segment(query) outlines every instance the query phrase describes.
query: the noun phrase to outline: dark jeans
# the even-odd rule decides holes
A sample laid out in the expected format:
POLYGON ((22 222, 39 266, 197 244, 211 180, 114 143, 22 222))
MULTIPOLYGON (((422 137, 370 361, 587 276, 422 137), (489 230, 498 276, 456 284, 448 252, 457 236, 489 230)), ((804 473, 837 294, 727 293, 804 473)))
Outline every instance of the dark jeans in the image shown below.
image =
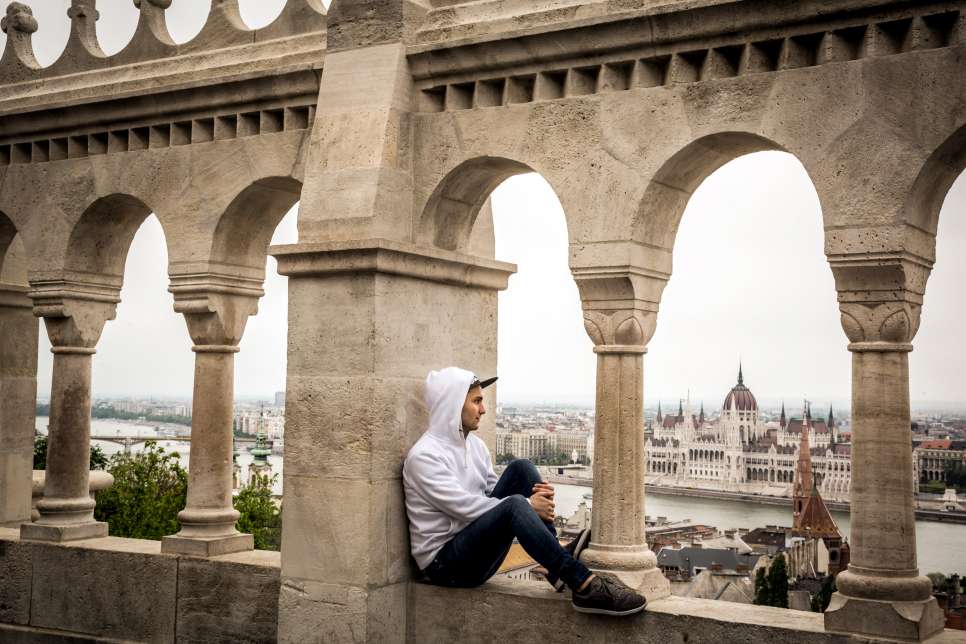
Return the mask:
POLYGON ((455 587, 472 587, 480 585, 495 574, 506 556, 515 537, 527 553, 550 572, 560 578, 572 589, 578 588, 592 574, 584 565, 574 559, 560 546, 552 523, 542 521, 527 499, 531 496, 533 486, 542 480, 535 466, 528 460, 518 459, 509 464, 493 490, 491 497, 505 499, 500 504, 477 519, 454 536, 441 550, 425 571, 432 582, 439 585, 455 587))

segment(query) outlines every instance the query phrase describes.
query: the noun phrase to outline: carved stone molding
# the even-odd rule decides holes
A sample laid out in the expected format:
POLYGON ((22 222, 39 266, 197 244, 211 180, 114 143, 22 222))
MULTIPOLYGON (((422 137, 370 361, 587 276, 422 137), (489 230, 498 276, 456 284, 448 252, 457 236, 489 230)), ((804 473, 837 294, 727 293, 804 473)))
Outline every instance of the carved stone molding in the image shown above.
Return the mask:
POLYGON ((120 283, 96 281, 89 281, 66 278, 55 280, 32 281, 28 295, 33 301, 34 316, 43 317, 54 352, 66 348, 83 349, 93 353, 106 322, 115 318, 117 304, 120 300, 120 283))
POLYGON ((595 346, 595 351, 599 353, 643 353, 656 328, 659 299, 667 280, 666 276, 649 274, 629 268, 618 270, 611 268, 604 269, 583 268, 572 270, 583 304, 585 329, 595 346))
POLYGON ((194 350, 200 352, 222 351, 236 352, 249 317, 257 313, 259 299, 264 293, 261 287, 261 280, 215 274, 172 276, 169 290, 174 296, 174 309, 185 316, 190 336, 195 344, 194 350))
POLYGON ((837 288, 842 327, 850 342, 849 348, 853 351, 911 351, 911 343, 918 330, 926 281, 932 266, 930 261, 901 254, 855 257, 845 256, 829 258, 837 288))

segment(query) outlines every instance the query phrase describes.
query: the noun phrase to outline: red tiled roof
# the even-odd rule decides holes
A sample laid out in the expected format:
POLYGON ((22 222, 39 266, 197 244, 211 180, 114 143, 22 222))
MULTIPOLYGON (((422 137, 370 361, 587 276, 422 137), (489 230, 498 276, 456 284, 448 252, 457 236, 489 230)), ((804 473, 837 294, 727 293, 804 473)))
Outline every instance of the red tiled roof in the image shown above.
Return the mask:
POLYGON ((950 449, 952 441, 949 439, 935 439, 931 440, 925 441, 919 444, 919 447, 927 449, 950 449))

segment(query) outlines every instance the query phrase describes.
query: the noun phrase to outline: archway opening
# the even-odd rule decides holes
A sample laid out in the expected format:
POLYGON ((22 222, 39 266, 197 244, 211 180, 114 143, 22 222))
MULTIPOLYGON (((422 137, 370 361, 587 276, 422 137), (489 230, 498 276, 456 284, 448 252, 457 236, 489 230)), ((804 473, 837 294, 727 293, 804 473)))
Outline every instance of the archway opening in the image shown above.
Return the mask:
MULTIPOLYGON (((801 438, 803 397, 813 401, 813 424, 826 428, 824 410, 834 407, 836 422, 847 423, 851 391, 849 354, 845 351, 833 279, 825 255, 822 207, 807 171, 796 158, 765 138, 743 133, 729 133, 698 140, 671 158, 645 193, 635 234, 640 242, 671 250, 673 270, 662 298, 656 333, 650 343, 645 369, 646 417, 654 419, 659 401, 663 410, 683 407, 683 413, 666 430, 652 421, 656 436, 679 442, 666 450, 695 458, 679 479, 661 483, 727 493, 785 495, 793 478, 766 466, 773 451, 793 450, 801 438), (706 423, 691 423, 701 401, 717 401, 704 407, 706 423), (782 401, 788 411, 787 428, 780 423, 782 401), (704 478, 687 476, 689 471, 705 472, 704 478), (691 451, 701 441, 706 447, 691 451)), ((696 500, 686 509, 669 510, 722 529, 791 524, 791 515, 778 508, 755 508, 754 524, 709 501, 696 500)), ((648 514, 660 513, 669 501, 659 493, 648 493, 648 514)), ((811 457, 820 468, 830 456, 816 450, 811 457)), ((843 444, 834 457, 846 462, 851 455, 843 444)), ((847 518, 835 515, 841 529, 848 531, 847 518)))
MULTIPOLYGON (((495 445, 491 444, 499 474, 502 465, 515 458, 528 458, 549 473, 573 464, 588 486, 591 482, 596 362, 592 344, 583 327, 580 296, 568 266, 569 240, 565 212, 552 186, 529 166, 511 159, 487 157, 468 160, 449 173, 430 196, 417 228, 417 241, 424 244, 515 263, 518 267, 506 290, 498 294, 497 355, 497 403, 489 415, 495 423, 495 445)), ((561 521, 575 514, 589 488, 558 485, 557 512, 561 521)))

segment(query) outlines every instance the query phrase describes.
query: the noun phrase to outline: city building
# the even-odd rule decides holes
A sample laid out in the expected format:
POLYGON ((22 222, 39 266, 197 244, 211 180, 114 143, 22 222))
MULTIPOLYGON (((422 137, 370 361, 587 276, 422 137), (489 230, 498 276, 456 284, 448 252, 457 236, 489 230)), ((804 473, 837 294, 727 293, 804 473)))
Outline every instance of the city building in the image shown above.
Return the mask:
POLYGON ((656 421, 645 430, 648 483, 655 484, 790 496, 803 434, 806 434, 811 466, 815 472, 825 498, 838 501, 848 501, 851 482, 851 444, 842 442, 831 406, 826 420, 812 420, 806 409, 800 419, 786 417, 784 405, 779 421, 763 422, 754 394, 744 383, 743 370, 739 367, 737 384, 727 393, 718 419, 707 419, 702 404, 698 415, 692 414, 681 401, 676 414, 663 415, 659 406, 656 421))
POLYGON ((536 461, 552 458, 563 453, 572 461, 589 463, 592 452, 593 433, 577 430, 556 430, 540 429, 506 430, 498 428, 496 435, 496 455, 512 455, 517 458, 523 458, 536 461))

